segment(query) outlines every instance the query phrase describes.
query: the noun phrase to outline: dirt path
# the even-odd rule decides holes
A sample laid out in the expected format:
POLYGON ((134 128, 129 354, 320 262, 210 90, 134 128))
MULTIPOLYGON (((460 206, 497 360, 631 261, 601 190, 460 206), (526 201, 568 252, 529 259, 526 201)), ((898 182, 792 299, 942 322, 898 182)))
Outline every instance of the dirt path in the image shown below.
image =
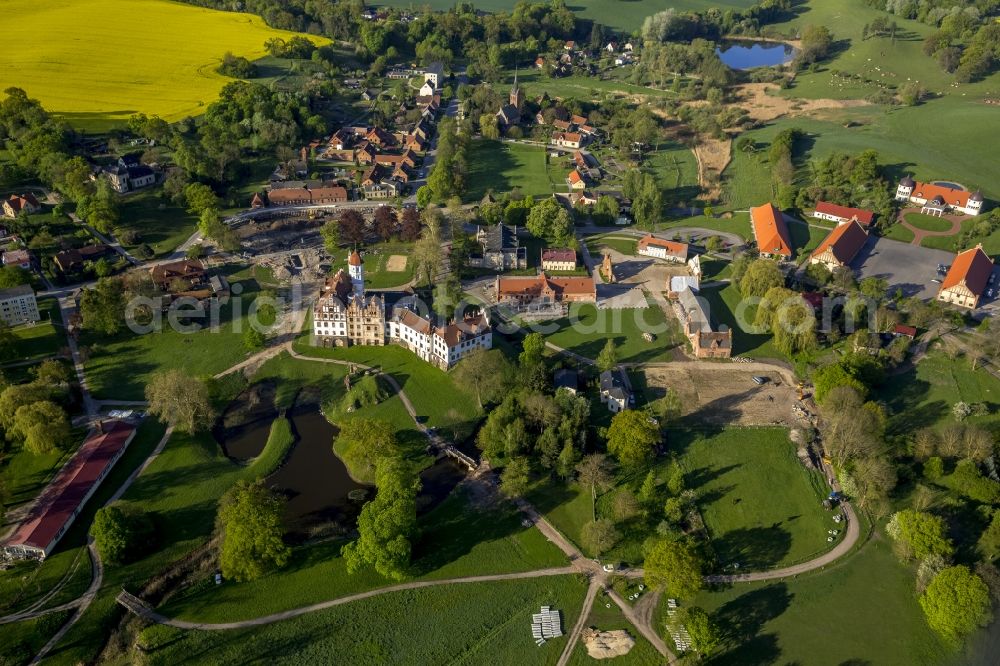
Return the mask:
POLYGON ((569 636, 566 644, 558 662, 556 666, 566 666, 570 659, 573 651, 585 626, 598 592, 601 587, 601 582, 597 577, 592 577, 579 616, 575 625, 569 636))
POLYGON ((905 214, 915 212, 911 209, 902 209, 897 215, 897 222, 914 234, 914 238, 909 244, 920 246, 923 240, 928 237, 944 237, 955 236, 961 232, 961 223, 964 217, 956 215, 942 215, 940 219, 946 220, 950 222, 951 226, 948 230, 942 231, 937 231, 922 229, 906 221, 905 214))
POLYGON ((677 658, 669 649, 664 641, 651 625, 651 619, 652 613, 650 609, 647 615, 642 617, 630 606, 612 589, 608 589, 607 594, 619 607, 628 621, 647 639, 660 654, 667 658, 669 664, 677 664, 677 658))

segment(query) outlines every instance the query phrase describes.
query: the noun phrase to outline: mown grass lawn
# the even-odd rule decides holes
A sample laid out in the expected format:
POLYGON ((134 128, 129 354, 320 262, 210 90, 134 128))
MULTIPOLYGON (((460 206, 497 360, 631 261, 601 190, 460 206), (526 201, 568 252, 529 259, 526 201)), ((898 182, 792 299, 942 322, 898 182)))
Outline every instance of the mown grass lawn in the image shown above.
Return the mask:
POLYGON ((804 468, 798 459, 786 429, 780 428, 733 429, 718 432, 669 431, 667 439, 669 449, 679 451, 687 485, 698 493, 698 503, 717 558, 717 570, 727 570, 737 562, 741 570, 757 571, 812 559, 834 546, 827 542, 827 531, 836 526, 821 505, 829 492, 821 473, 804 468))
MULTIPOLYGON (((725 638, 721 653, 711 661, 722 666, 773 663, 830 664, 902 664, 928 666, 952 662, 946 649, 928 627, 916 599, 913 571, 896 560, 887 537, 879 534, 856 553, 826 569, 775 582, 743 583, 702 593, 690 603, 705 608, 722 627, 725 638)), ((661 601, 659 616, 665 619, 665 601, 661 601)))
POLYGON ((663 231, 678 228, 691 227, 731 233, 735 234, 746 240, 752 238, 749 213, 742 213, 736 212, 729 218, 721 218, 701 216, 673 220, 657 225, 657 231, 663 231))
POLYGON ((919 229, 936 232, 942 232, 950 230, 952 226, 952 221, 939 217, 916 212, 909 212, 904 215, 906 222, 919 229))
POLYGON ((176 664, 194 655, 209 655, 213 665, 243 665, 249 653, 262 660, 304 664, 328 662, 333 654, 339 663, 351 664, 396 662, 422 664, 471 663, 519 664, 556 664, 568 638, 564 636, 537 647, 530 635, 530 618, 543 603, 561 611, 564 631, 569 632, 580 612, 586 585, 575 576, 558 576, 532 580, 453 585, 392 593, 260 627, 225 632, 168 630, 158 629, 160 648, 147 654, 151 664, 176 664))
MULTIPOLYGON (((264 42, 273 36, 287 39, 295 33, 268 28, 260 17, 246 14, 216 11, 160 0, 59 0, 40 4, 26 0, 9 0, 4 7, 12 15, 17 15, 21 31, 36 36, 16 49, 4 49, 0 56, 0 89, 16 85, 42 101, 45 107, 76 127, 99 130, 123 122, 134 113, 156 114, 168 121, 201 114, 230 80, 214 71, 226 51, 252 59, 265 55, 264 42), (128 52, 123 58, 120 48, 128 52)), ((326 43, 325 38, 309 37, 318 43, 326 43)))
MULTIPOLYGON (((406 243, 388 242, 365 247, 363 254, 366 288, 377 289, 388 289, 405 286, 413 279, 415 264, 413 256, 413 243, 406 243), (388 261, 394 255, 399 255, 406 258, 405 267, 400 271, 387 271, 388 261)), ((333 273, 340 268, 347 270, 347 260, 353 249, 345 248, 334 254, 331 259, 331 265, 333 273)))
MULTIPOLYGON (((521 516, 513 507, 505 505, 485 510, 474 510, 465 491, 458 489, 441 504, 419 519, 421 534, 414 543, 413 566, 409 580, 439 580, 465 576, 513 572, 566 565, 566 558, 534 528, 524 528, 521 524, 521 516)), ((206 622, 229 621, 256 617, 395 583, 368 569, 349 575, 340 551, 345 541, 326 541, 296 548, 291 561, 285 568, 250 583, 226 583, 216 587, 207 576, 201 583, 170 599, 160 610, 166 614, 206 622)))
POLYGON ((394 377, 406 393, 421 420, 429 425, 443 430, 455 439, 461 440, 472 434, 479 417, 479 409, 473 396, 459 389, 449 374, 423 361, 407 350, 399 346, 331 348, 315 347, 308 343, 311 334, 308 321, 307 327, 294 343, 295 351, 304 356, 339 359, 375 367, 394 377))
POLYGON ((162 188, 154 187, 130 194, 122 198, 119 227, 134 232, 136 236, 135 241, 123 245, 132 254, 142 256, 137 252, 141 246, 148 245, 156 258, 169 254, 184 242, 196 229, 197 217, 189 213, 182 207, 175 205, 162 196, 162 188))
MULTIPOLYGON (((763 570, 807 559, 829 549, 827 530, 836 526, 820 505, 827 494, 822 477, 801 467, 785 428, 725 429, 710 432, 678 428, 665 433, 666 449, 677 456, 685 472, 685 486, 695 491, 721 572, 728 563, 739 562, 743 571, 763 570)), ((582 544, 582 528, 593 519, 590 488, 543 479, 533 486, 527 498, 568 538, 592 556, 582 544)), ((642 561, 642 544, 653 535, 661 518, 656 514, 616 522, 623 539, 600 558, 604 561, 619 561, 638 566, 642 561)), ((614 497, 626 488, 637 494, 647 470, 636 473, 618 473, 614 487, 597 495, 596 517, 614 519, 614 497)), ((653 469, 661 480, 665 477, 670 461, 665 455, 653 463, 653 469)), ((661 484, 662 501, 669 496, 661 484)))
MULTIPOLYGON (((967 249, 981 242, 985 252, 994 257, 1000 254, 1000 228, 983 238, 975 238, 963 247, 959 246, 959 234, 948 236, 927 236, 920 242, 923 247, 955 252, 967 249)), ((961 223, 961 232, 971 232, 980 220, 981 216, 963 219, 961 223)))
MULTIPOLYGON (((519 190, 522 196, 545 196, 554 193, 553 184, 550 180, 548 158, 545 149, 539 146, 479 139, 472 142, 469 152, 469 169, 466 174, 467 190, 464 198, 465 202, 477 202, 490 190, 498 194, 505 193, 515 189, 519 190)), ((557 182, 561 190, 565 189, 564 182, 557 182)))
MULTIPOLYGON (((936 343, 920 362, 901 373, 889 375, 878 391, 880 398, 886 400, 891 414, 889 425, 891 430, 901 433, 911 433, 923 427, 941 425, 954 421, 951 411, 955 402, 984 403, 994 412, 1000 402, 1000 381, 981 367, 973 372, 969 359, 962 357, 951 361, 936 343)), ((969 416, 968 421, 974 423, 995 422, 997 417, 993 416, 969 416)))
POLYGON ((911 243, 915 239, 915 235, 911 230, 899 223, 894 223, 882 232, 883 237, 894 240, 906 243, 911 243))
POLYGON ((651 302, 648 307, 635 309, 597 309, 593 304, 575 304, 571 306, 567 317, 540 325, 555 329, 546 335, 545 341, 594 360, 609 340, 613 340, 616 347, 619 362, 645 362, 669 360, 672 356, 671 350, 683 342, 679 326, 674 318, 667 319, 660 307, 651 302), (654 334, 653 342, 648 342, 642 338, 644 331, 654 334))
POLYGON ((57 300, 53 298, 43 298, 38 301, 39 312, 42 318, 39 322, 18 326, 10 329, 14 336, 14 341, 10 353, 5 355, 1 360, 5 362, 22 361, 40 359, 60 353, 66 345, 65 336, 57 300))
POLYGON ((234 316, 239 306, 240 315, 247 315, 258 291, 257 283, 251 279, 233 283, 242 286, 243 291, 219 309, 217 330, 212 330, 209 319, 201 320, 206 326, 197 332, 184 333, 169 326, 167 318, 163 318, 163 331, 143 334, 136 334, 126 329, 110 338, 91 332, 82 336, 81 341, 90 351, 85 365, 89 386, 95 397, 131 400, 143 400, 145 386, 152 374, 161 370, 177 368, 196 376, 210 376, 240 362, 247 355, 242 343, 243 329, 248 323, 234 316))
POLYGON ((586 245, 591 254, 595 259, 603 254, 603 248, 610 248, 624 255, 630 256, 634 256, 636 252, 637 241, 634 237, 624 236, 617 236, 613 234, 590 236, 586 237, 586 245))
POLYGON ((0 625, 0 658, 4 663, 15 664, 29 663, 33 657, 70 617, 74 611, 68 610, 45 615, 34 619, 0 625))
POLYGON ((749 154, 733 149, 731 160, 722 174, 722 207, 731 210, 747 210, 751 207, 763 204, 771 200, 775 195, 772 176, 764 154, 760 153, 749 154))
POLYGON ((742 300, 738 285, 731 283, 722 287, 713 287, 702 289, 698 294, 708 302, 711 319, 716 326, 724 325, 733 329, 733 356, 749 356, 755 358, 765 358, 784 359, 785 357, 773 344, 773 336, 769 333, 757 333, 751 332, 755 314, 755 307, 751 306, 741 309, 740 304, 742 300))

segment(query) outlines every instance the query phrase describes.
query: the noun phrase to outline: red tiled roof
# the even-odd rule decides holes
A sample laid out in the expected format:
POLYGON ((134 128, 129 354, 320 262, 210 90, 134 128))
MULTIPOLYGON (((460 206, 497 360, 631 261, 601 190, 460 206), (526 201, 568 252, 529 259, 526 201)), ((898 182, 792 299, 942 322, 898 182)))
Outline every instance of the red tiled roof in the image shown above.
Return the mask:
POLYGON ((576 252, 571 248, 548 248, 543 251, 542 257, 542 261, 576 262, 576 252))
POLYGON ((981 245, 958 254, 941 285, 941 290, 949 289, 962 284, 978 297, 985 291, 989 277, 994 268, 994 263, 983 250, 981 245))
POLYGON ((596 287, 593 279, 589 277, 549 277, 544 274, 534 277, 500 277, 498 281, 498 296, 505 295, 527 295, 538 296, 545 290, 553 291, 558 298, 568 294, 574 295, 589 294, 596 295, 596 287))
POLYGON ((845 224, 838 225, 820 244, 812 254, 812 257, 818 257, 829 249, 837 262, 845 265, 850 263, 868 240, 868 234, 860 223, 855 220, 845 224))
POLYGON ((446 326, 436 328, 437 335, 444 339, 445 343, 449 348, 453 348, 457 346, 464 340, 476 337, 483 334, 489 329, 489 325, 485 315, 480 314, 475 316, 465 318, 461 324, 451 323, 446 326))
POLYGON ((556 141, 561 140, 578 143, 582 140, 581 134, 573 132, 557 132, 552 135, 552 139, 556 141))
POLYGON ((917 332, 917 328, 900 324, 898 324, 894 327, 893 332, 894 334, 903 335, 912 338, 916 337, 917 332))
POLYGON ((791 257, 792 253, 789 233, 782 214, 775 206, 769 203, 751 209, 751 216, 753 229, 758 248, 761 253, 781 255, 787 257, 791 257))
POLYGON ((58 538, 60 530, 72 519, 81 502, 98 482, 117 454, 127 445, 135 431, 134 427, 121 422, 116 422, 105 427, 105 432, 94 432, 84 443, 43 492, 25 520, 7 542, 10 545, 24 545, 45 550, 58 538))
POLYGON ((679 256, 687 256, 688 250, 688 245, 683 243, 666 240, 655 237, 650 234, 648 234, 637 242, 637 250, 642 250, 649 246, 661 247, 665 249, 671 254, 679 256))
POLYGON ((951 188, 945 186, 927 183, 916 182, 911 197, 916 197, 932 201, 936 196, 940 196, 947 205, 954 207, 966 207, 971 193, 963 189, 951 188))
POLYGON ((572 185, 584 181, 584 179, 580 173, 575 169, 568 174, 568 179, 572 185))
POLYGON ((843 206, 826 202, 820 201, 816 203, 815 210, 817 212, 847 220, 856 219, 861 223, 868 226, 872 223, 874 216, 874 212, 868 210, 843 206))

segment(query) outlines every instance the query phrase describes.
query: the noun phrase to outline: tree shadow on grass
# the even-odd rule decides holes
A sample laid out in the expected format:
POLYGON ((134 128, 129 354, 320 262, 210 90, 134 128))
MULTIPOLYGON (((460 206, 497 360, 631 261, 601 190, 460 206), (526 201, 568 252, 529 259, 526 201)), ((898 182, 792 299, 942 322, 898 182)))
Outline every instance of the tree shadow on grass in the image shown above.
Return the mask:
POLYGON ((747 571, 763 570, 776 565, 788 554, 791 546, 791 534, 781 527, 781 523, 776 523, 770 527, 758 527, 733 530, 717 536, 713 539, 712 544, 720 564, 725 565, 739 563, 740 570, 747 571))
POLYGON ((781 616, 789 607, 794 595, 790 594, 785 583, 777 583, 744 594, 726 603, 713 613, 713 619, 721 626, 724 633, 723 639, 731 649, 720 657, 721 661, 712 663, 769 663, 780 654, 772 634, 759 635, 765 624, 781 616))
POLYGON ((716 467, 702 467, 692 471, 685 472, 685 485, 696 490, 700 489, 710 482, 733 470, 738 469, 742 466, 740 463, 716 467))

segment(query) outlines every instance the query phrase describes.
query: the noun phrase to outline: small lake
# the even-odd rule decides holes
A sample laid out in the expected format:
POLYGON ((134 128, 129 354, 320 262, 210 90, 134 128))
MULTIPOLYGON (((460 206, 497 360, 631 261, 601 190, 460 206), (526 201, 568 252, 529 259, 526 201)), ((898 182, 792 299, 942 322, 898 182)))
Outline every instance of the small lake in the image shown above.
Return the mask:
MULTIPOLYGON (((286 497, 286 525, 292 534, 304 538, 314 526, 334 523, 343 529, 353 529, 364 502, 372 498, 375 491, 373 486, 356 482, 350 476, 345 465, 333 452, 332 443, 338 430, 327 421, 316 404, 304 404, 296 407, 288 413, 296 439, 287 458, 281 467, 265 479, 266 484, 286 497)), ((215 431, 216 438, 228 456, 237 460, 246 461, 260 454, 268 439, 271 423, 277 414, 266 400, 271 395, 251 396, 255 409, 246 409, 246 394, 225 413, 239 406, 241 415, 247 418, 247 422, 236 424, 229 419, 215 431)), ((440 504, 466 475, 452 459, 442 456, 420 473, 422 488, 417 498, 418 513, 423 514, 440 504)))
POLYGON ((723 63, 735 70, 745 70, 760 67, 778 66, 786 64, 791 61, 794 55, 794 50, 789 44, 771 42, 733 41, 722 43, 716 51, 723 63))

